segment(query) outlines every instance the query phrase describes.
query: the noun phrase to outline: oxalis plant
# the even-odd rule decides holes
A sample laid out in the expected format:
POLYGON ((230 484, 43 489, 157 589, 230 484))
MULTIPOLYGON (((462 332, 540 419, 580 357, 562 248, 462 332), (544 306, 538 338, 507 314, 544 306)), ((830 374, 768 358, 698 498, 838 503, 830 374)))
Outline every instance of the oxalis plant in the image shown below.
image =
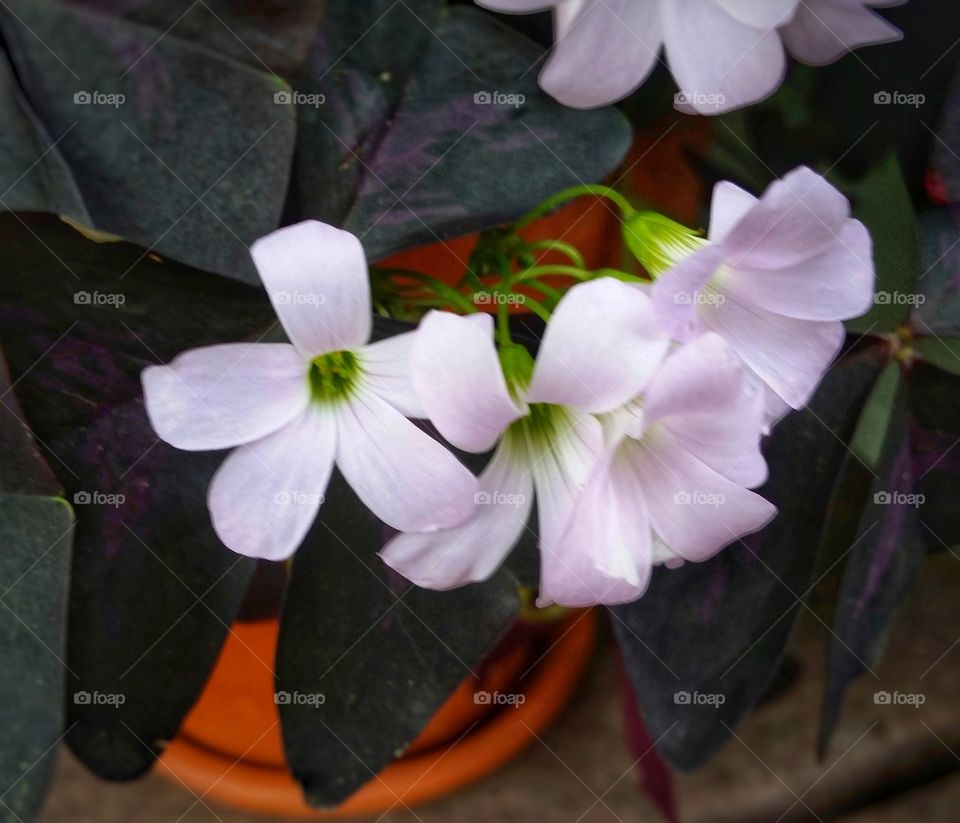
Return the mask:
MULTIPOLYGON (((98 776, 126 780, 147 772, 198 696, 260 568, 283 571, 276 693, 324 694, 323 704, 280 703, 286 759, 313 806, 335 806, 396 758, 533 601, 539 607, 605 607, 649 733, 661 757, 679 769, 704 764, 769 688, 796 617, 824 579, 838 579, 831 629, 819 746, 826 748, 848 684, 878 659, 892 618, 927 553, 956 546, 958 403, 958 169, 953 59, 928 60, 933 42, 948 54, 953 28, 911 4, 880 19, 868 3, 698 2, 701 26, 680 26, 674 2, 555 3, 556 42, 537 81, 550 26, 438 1, 281 3, 262 13, 240 4, 8 1, 0 6, 0 342, 3 348, 0 489, 1 704, 0 817, 27 820, 39 808, 61 739, 98 776), (676 220, 631 180, 630 137, 660 123, 657 143, 683 119, 709 114, 710 140, 682 168, 710 194, 699 225, 676 220), (624 251, 619 267, 601 267, 562 230, 530 240, 540 219, 586 199, 617 223, 624 251), (478 232, 458 279, 395 266, 391 253, 478 232), (914 97, 912 109, 876 83, 895 72, 914 97), (716 38, 761 43, 755 50, 710 48, 716 38), (625 38, 640 25, 658 37, 625 38)), ((527 12, 550 4, 489 0, 495 11, 527 12)))

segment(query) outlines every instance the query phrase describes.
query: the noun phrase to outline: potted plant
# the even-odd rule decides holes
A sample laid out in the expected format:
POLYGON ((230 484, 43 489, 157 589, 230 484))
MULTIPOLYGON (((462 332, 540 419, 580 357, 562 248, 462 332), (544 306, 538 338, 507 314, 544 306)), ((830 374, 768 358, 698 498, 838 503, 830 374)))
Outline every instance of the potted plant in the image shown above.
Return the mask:
MULTIPOLYGON (((855 3, 857 26, 836 54, 801 3, 733 13, 722 3, 703 0, 702 19, 725 20, 724 38, 759 32, 771 49, 698 75, 690 55, 725 56, 695 40, 699 28, 670 26, 671 4, 635 3, 662 23, 668 61, 648 79, 663 43, 642 44, 570 0, 556 4, 557 40, 539 77, 531 69, 549 50, 549 17, 500 16, 466 3, 281 3, 262 9, 231 3, 194 12, 174 4, 10 0, 1 10, 0 313, 2 421, 0 615, 6 651, 0 712, 9 738, 0 761, 4 806, 25 821, 40 807, 61 739, 95 775, 125 781, 159 766, 202 794, 256 811, 298 816, 346 816, 420 803, 495 768, 561 712, 588 660, 597 619, 609 616, 646 734, 670 767, 695 768, 714 754, 768 687, 803 599, 825 575, 840 573, 820 738, 826 748, 848 683, 881 652, 883 637, 926 552, 956 544, 953 443, 957 440, 954 161, 932 146, 954 138, 952 58, 921 66, 933 25, 910 4, 883 17, 855 3), (865 88, 864 64, 908 70, 922 119, 872 89, 838 115, 835 88, 865 88), (817 69, 777 60, 823 63, 879 41, 891 41, 817 69)), ((485 0, 493 12, 526 11, 527 4, 485 0)))

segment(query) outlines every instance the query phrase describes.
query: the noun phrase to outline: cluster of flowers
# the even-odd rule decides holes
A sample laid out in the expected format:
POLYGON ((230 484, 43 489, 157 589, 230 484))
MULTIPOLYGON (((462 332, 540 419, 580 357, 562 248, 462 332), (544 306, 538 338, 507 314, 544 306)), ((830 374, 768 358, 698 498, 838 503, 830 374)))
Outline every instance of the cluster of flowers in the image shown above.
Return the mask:
POLYGON ((680 108, 706 114, 721 113, 765 98, 779 86, 785 73, 787 49, 795 59, 814 66, 833 62, 855 47, 899 40, 901 32, 868 7, 897 5, 900 0, 476 0, 481 5, 492 10, 520 14, 553 8, 556 33, 554 51, 539 77, 542 89, 566 105, 584 109, 618 101, 643 83, 655 67, 662 47, 681 93, 678 97, 680 108))
POLYGON ((371 298, 367 266, 359 240, 345 232, 313 220, 282 229, 256 242, 251 254, 291 344, 239 343, 195 349, 142 373, 146 410, 159 437, 181 450, 235 448, 212 479, 208 500, 213 525, 223 543, 240 554, 277 560, 292 555, 316 519, 334 464, 374 515, 400 532, 382 550, 383 561, 418 585, 441 590, 488 578, 525 532, 536 499, 542 562, 539 604, 579 605, 633 601, 644 592, 653 565, 701 561, 775 517, 775 508, 755 491, 768 472, 759 447, 763 434, 788 408, 803 408, 843 343, 842 319, 863 313, 872 302, 874 278, 870 237, 841 194, 816 173, 804 167, 773 183, 759 200, 728 182, 715 188, 708 239, 652 212, 631 212, 623 223, 628 242, 654 280, 652 284, 604 276, 578 283, 563 295, 548 323, 536 357, 496 332, 490 315, 429 311, 415 331, 370 344, 371 298), (410 419, 428 419, 448 442, 463 451, 494 454, 478 478, 410 419))

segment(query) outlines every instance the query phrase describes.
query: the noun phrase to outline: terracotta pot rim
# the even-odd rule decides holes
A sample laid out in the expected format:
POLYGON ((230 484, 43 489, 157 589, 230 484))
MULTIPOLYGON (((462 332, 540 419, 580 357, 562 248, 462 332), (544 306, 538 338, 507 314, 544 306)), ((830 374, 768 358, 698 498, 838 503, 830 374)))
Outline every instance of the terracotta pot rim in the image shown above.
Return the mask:
POLYGON ((305 806, 300 786, 287 770, 234 760, 180 735, 168 745, 159 761, 161 774, 197 794, 202 801, 212 800, 251 812, 308 819, 340 819, 386 812, 394 808, 410 807, 438 797, 490 773, 530 744, 560 713, 573 694, 589 662, 595 643, 597 617, 593 609, 577 613, 559 623, 549 648, 523 680, 523 687, 516 690, 527 698, 515 707, 507 707, 474 725, 454 743, 403 758, 388 767, 335 810, 321 811, 305 806))

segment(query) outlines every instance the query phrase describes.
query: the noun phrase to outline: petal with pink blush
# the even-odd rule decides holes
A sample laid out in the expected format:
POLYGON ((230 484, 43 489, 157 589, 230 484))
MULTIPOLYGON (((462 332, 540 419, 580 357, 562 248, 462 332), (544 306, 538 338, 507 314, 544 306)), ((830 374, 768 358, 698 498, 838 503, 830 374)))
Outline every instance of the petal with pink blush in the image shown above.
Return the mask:
POLYGON ((401 531, 432 531, 459 525, 472 515, 477 484, 476 478, 439 442, 420 429, 386 402, 368 390, 362 390, 337 409, 338 433, 337 464, 347 481, 362 501, 380 520, 401 531))
POLYGON ((759 495, 727 479, 667 438, 658 438, 642 444, 631 443, 627 446, 630 459, 643 487, 644 499, 655 531, 674 553, 689 561, 703 561, 736 540, 765 526, 776 514, 776 507, 759 495))
POLYGON ((706 298, 700 294, 708 282, 724 261, 725 251, 723 245, 711 243, 681 260, 656 280, 652 290, 652 297, 658 323, 665 333, 674 340, 684 342, 692 339, 704 331, 700 310, 706 298))
POLYGON ((411 375, 414 389, 429 418, 443 437, 458 448, 477 453, 485 452, 493 446, 510 423, 524 415, 527 410, 511 398, 493 340, 493 321, 489 315, 475 315, 468 318, 444 312, 432 311, 425 316, 417 330, 411 352, 411 375))
POLYGON ((646 514, 642 490, 630 465, 613 453, 595 468, 582 493, 577 499, 563 537, 543 565, 538 605, 558 604, 573 607, 601 604, 611 605, 635 600, 643 594, 648 584, 652 565, 650 524, 646 514))
POLYGON ((612 278, 602 278, 573 287, 562 299, 550 320, 540 347, 527 397, 530 402, 558 404, 596 413, 613 410, 639 394, 652 377, 667 351, 669 340, 658 328, 652 301, 643 292, 612 278))
POLYGON ((710 222, 708 236, 713 243, 722 243, 731 230, 755 205, 759 201, 753 195, 736 185, 727 181, 721 181, 714 186, 710 210, 710 222))
POLYGON ((417 332, 408 332, 380 340, 363 347, 358 353, 361 364, 363 381, 368 388, 407 417, 412 418, 427 418, 427 413, 413 387, 410 366, 411 351, 417 332))
POLYGON ((528 468, 519 464, 502 444, 478 478, 477 504, 472 517, 459 527, 428 533, 403 533, 393 538, 380 553, 386 564, 415 584, 425 588, 443 590, 489 578, 501 564, 527 528, 533 502, 533 483, 528 468))
POLYGON ((760 438, 763 425, 764 407, 762 393, 747 393, 743 365, 720 335, 708 333, 676 350, 666 361, 644 397, 645 427, 661 429, 657 436, 666 436, 731 481, 751 488, 763 483, 767 476, 767 466, 760 449, 760 438))
POLYGON ((309 401, 306 361, 291 345, 237 343, 211 346, 191 350, 178 355, 168 366, 149 366, 141 375, 146 411, 153 428, 161 439, 180 449, 195 451, 227 448, 256 440, 278 430, 303 412, 309 401))
POLYGON ((694 109, 704 114, 717 114, 763 99, 773 92, 781 83, 786 67, 786 57, 777 31, 759 29, 745 24, 720 7, 715 0, 686 0, 686 2, 662 2, 664 39, 669 66, 678 86, 694 109))
POLYGON ((792 20, 800 0, 715 0, 715 2, 729 14, 738 20, 752 27, 763 30, 777 28, 787 24, 792 20))
POLYGON ((746 365, 753 372, 790 406, 796 410, 805 406, 828 368, 840 350, 845 334, 842 323, 800 320, 784 317, 755 306, 746 306, 732 297, 702 312, 703 321, 726 340, 746 365))
POLYGON ((616 102, 626 96, 643 82, 655 66, 661 46, 659 0, 590 0, 575 7, 557 8, 557 35, 552 54, 540 75, 539 81, 542 89, 565 105, 577 108, 591 108, 616 102))
POLYGON ((728 250, 732 265, 768 269, 792 266, 819 254, 834 243, 849 218, 850 209, 848 200, 822 176, 805 167, 799 167, 771 184, 755 206, 727 234, 724 243, 728 250))
POLYGON ((277 561, 285 559, 296 550, 313 524, 325 493, 333 466, 337 440, 335 419, 317 406, 312 406, 294 421, 275 433, 234 450, 215 473, 208 492, 208 505, 214 529, 221 541, 229 548, 243 555, 277 561))
POLYGON ((256 241, 251 248, 251 255, 279 319, 292 343, 307 357, 358 347, 369 340, 372 320, 370 289, 365 255, 359 240, 350 233, 320 222, 310 220, 282 228, 256 241))
POLYGON ((877 3, 866 3, 861 0, 804 0, 792 22, 781 30, 781 35, 788 50, 799 61, 816 66, 832 63, 857 47, 902 40, 902 32, 866 6, 883 4, 877 3))
POLYGON ((724 292, 746 305, 755 305, 772 312, 797 319, 830 321, 856 317, 868 311, 874 300, 875 275, 871 236, 860 221, 848 220, 832 243, 815 255, 788 267, 773 269, 751 269, 741 265, 722 272, 717 279, 717 284, 724 292))

